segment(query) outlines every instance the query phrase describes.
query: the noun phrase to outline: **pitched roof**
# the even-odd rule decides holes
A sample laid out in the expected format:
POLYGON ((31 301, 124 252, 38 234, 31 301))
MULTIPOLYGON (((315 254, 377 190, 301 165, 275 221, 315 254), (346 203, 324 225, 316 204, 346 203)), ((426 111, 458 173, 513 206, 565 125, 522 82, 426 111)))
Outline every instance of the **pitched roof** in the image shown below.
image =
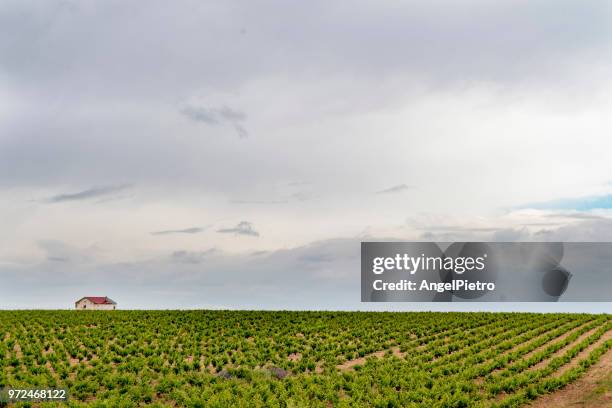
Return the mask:
POLYGON ((98 297, 89 296, 81 298, 77 302, 77 303, 84 299, 89 299, 92 303, 97 304, 117 304, 113 300, 107 297, 98 297))

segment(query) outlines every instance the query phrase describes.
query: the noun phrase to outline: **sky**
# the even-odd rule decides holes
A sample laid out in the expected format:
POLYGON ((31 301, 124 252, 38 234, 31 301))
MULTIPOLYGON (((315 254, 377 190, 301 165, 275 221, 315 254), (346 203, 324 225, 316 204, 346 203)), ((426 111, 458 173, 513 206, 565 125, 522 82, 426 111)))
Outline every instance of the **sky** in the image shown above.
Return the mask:
POLYGON ((0 308, 69 308, 83 295, 108 295, 123 308, 335 309, 582 311, 612 312, 612 304, 364 304, 359 301, 359 242, 377 240, 612 241, 612 100, 612 4, 604 1, 314 1, 304 2, 260 1, 8 1, 0 3, 0 308))

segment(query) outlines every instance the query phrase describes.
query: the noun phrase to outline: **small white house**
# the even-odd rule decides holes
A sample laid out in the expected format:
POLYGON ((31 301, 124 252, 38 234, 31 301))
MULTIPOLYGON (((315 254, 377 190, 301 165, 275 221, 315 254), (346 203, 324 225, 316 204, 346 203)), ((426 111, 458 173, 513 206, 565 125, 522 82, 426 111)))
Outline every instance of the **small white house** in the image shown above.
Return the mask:
POLYGON ((74 303, 77 310, 115 310, 117 303, 111 299, 107 297, 90 297, 84 297, 74 303))

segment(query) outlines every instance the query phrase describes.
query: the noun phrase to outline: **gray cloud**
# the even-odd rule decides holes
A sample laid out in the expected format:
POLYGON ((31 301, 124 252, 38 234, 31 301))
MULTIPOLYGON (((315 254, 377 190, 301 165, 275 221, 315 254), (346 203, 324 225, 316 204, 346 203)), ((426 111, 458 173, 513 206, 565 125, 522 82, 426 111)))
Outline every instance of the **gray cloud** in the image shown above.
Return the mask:
MULTIPOLYGON (((441 9, 424 0, 402 5, 372 2, 334 4, 318 1, 295 7, 279 4, 263 6, 240 2, 234 7, 203 1, 165 7, 155 4, 126 13, 118 1, 94 2, 97 12, 78 2, 67 8, 62 1, 48 1, 43 7, 29 1, 7 1, 0 6, 0 72, 3 99, 10 108, 0 125, 0 186, 51 186, 65 183, 120 183, 127 174, 140 185, 174 186, 177 179, 185 186, 230 195, 251 186, 306 179, 318 184, 349 185, 372 173, 372 192, 381 180, 363 160, 364 154, 388 149, 372 146, 371 135, 352 135, 350 151, 340 136, 338 117, 404 107, 418 108, 419 98, 447 92, 460 97, 473 86, 493 84, 496 93, 487 104, 506 104, 516 89, 521 100, 531 99, 524 91, 533 87, 536 96, 546 84, 568 92, 594 80, 589 73, 609 64, 610 54, 604 51, 611 37, 607 6, 599 2, 494 2, 457 1, 441 9), (231 138, 202 138, 199 127, 185 126, 185 118, 209 126, 212 134, 230 130, 245 137, 248 111, 249 126, 260 126, 265 137, 243 149, 236 149, 231 138), (161 12, 172 17, 163 28, 155 22, 161 12), (205 104, 184 103, 205 94, 205 104), (345 11, 350 7, 355 19, 347 19, 345 11), (326 155, 321 155, 317 145, 326 146, 326 155), (283 22, 270 17, 282 12, 283 22), (238 27, 249 27, 243 35, 238 27), (308 126, 318 123, 316 132, 308 126), (344 170, 337 164, 341 156, 344 170)), ((375 161, 381 173, 389 174, 391 164, 375 161)), ((418 152, 421 137, 409 136, 410 145, 418 152)))
POLYGON ((219 124, 219 119, 217 113, 213 110, 205 108, 197 108, 190 106, 181 109, 181 113, 190 118, 194 120, 206 123, 210 125, 214 125, 219 124))
POLYGON ((308 201, 319 198, 319 196, 310 192, 303 191, 299 191, 292 194, 291 193, 291 198, 301 202, 308 201))
POLYGON ((442 225, 431 225, 433 226, 421 227, 416 227, 416 229, 425 229, 431 231, 436 231, 457 232, 495 232, 500 229, 497 227, 474 227, 464 226, 442 225))
POLYGON ((427 241, 446 242, 466 241, 501 242, 528 241, 533 239, 532 236, 526 228, 475 227, 443 226, 432 226, 428 228, 417 228, 427 230, 420 234, 420 238, 427 241))
POLYGON ((55 262, 68 262, 70 259, 66 257, 52 256, 48 256, 47 259, 48 261, 55 262))
POLYGON ((532 232, 525 227, 515 228, 454 228, 450 229, 430 227, 419 236, 424 240, 442 242, 465 241, 494 241, 498 242, 531 241, 569 242, 607 242, 612 241, 612 219, 602 218, 586 219, 560 226, 541 229, 532 232))
POLYGON ((414 187, 406 185, 407 184, 401 184, 399 185, 394 186, 375 192, 378 194, 387 194, 402 193, 410 190, 414 188, 414 187))
MULTIPOLYGON (((420 211, 451 212, 460 218, 465 210, 485 216, 488 211, 538 197, 571 195, 570 185, 586 189, 610 172, 608 107, 602 101, 609 92, 611 24, 608 4, 599 1, 487 2, 460 0, 440 6, 424 0, 406 3, 362 2, 261 3, 242 1, 233 4, 189 0, 169 5, 154 2, 144 7, 115 0, 71 3, 10 0, 0 3, 0 185, 3 240, 14 243, 2 253, 13 260, 39 236, 55 235, 72 243, 88 239, 86 231, 100 231, 99 242, 114 241, 122 254, 108 253, 110 259, 147 249, 131 242, 134 226, 153 225, 159 210, 169 215, 210 210, 212 219, 236 220, 235 207, 228 205, 228 198, 286 197, 290 205, 274 206, 274 220, 266 224, 266 232, 282 224, 297 232, 292 239, 305 243, 323 233, 332 237, 395 220, 420 211), (66 187, 117 185, 127 180, 140 186, 134 201, 91 209, 87 206, 38 206, 34 210, 23 204, 29 197, 42 197, 66 187), (374 194, 391 176, 407 181, 415 174, 426 193, 402 204, 374 194), (295 190, 300 179, 314 183, 320 200, 296 203, 309 197, 295 190), (247 129, 258 138, 202 137, 202 133, 246 137, 247 129)), ((153 291, 163 292, 170 277, 162 271, 178 269, 175 293, 193 290, 184 281, 197 281, 210 292, 173 300, 177 306, 195 304, 208 295, 217 304, 232 304, 232 288, 250 266, 239 257, 222 261, 211 255, 204 262, 198 252, 179 254, 168 264, 130 262, 83 267, 68 279, 60 280, 79 256, 79 250, 56 247, 36 270, 14 268, 7 272, 25 280, 30 271, 39 283, 58 278, 67 294, 103 287, 111 289, 127 278, 127 299, 151 299, 137 293, 137 281, 153 291), (208 289, 207 279, 218 277, 210 262, 236 281, 215 281, 227 290, 208 289), (148 274, 165 277, 149 286, 148 274)), ((326 259, 314 248, 256 256, 255 272, 271 269, 279 274, 290 266, 326 277, 349 272, 356 266, 307 260, 326 259)), ((284 307, 316 304, 307 292, 273 291, 274 277, 263 274, 268 280, 252 281, 234 304, 284 307)), ((433 229, 423 236, 450 239, 488 239, 513 232, 494 229, 433 229)), ((50 197, 60 203, 87 199, 96 189, 50 197)), ((268 249, 285 245, 276 230, 255 243, 268 249)), ((549 230, 552 237, 591 237, 589 230, 549 230)), ((269 220, 270 207, 252 207, 245 218, 269 220)), ((258 234, 249 226, 222 229, 222 233, 258 234)), ((324 255, 343 250, 326 242, 324 255)), ((605 234, 606 226, 595 225, 593 235, 605 234)), ((213 247, 220 235, 206 235, 213 247)), ((5 286, 7 298, 20 299, 5 286)), ((94 200, 115 198, 111 193, 94 200)), ((324 295, 333 299, 334 287, 324 295)))
POLYGON ((295 191, 295 192, 288 194, 286 199, 252 200, 231 200, 230 202, 233 204, 260 204, 264 205, 269 204, 286 204, 297 201, 300 202, 308 201, 317 198, 317 196, 310 192, 304 191, 295 191))
POLYGON ((292 187, 300 187, 308 185, 312 184, 311 183, 307 181, 295 181, 287 183, 287 186, 292 187))
POLYGON ((169 87, 183 89, 183 82, 196 84, 209 81, 212 88, 238 84, 253 75, 334 71, 342 74, 375 75, 382 71, 389 76, 409 70, 418 75, 429 75, 437 82, 478 80, 517 81, 551 72, 564 73, 559 64, 568 64, 567 56, 607 46, 610 35, 607 4, 595 1, 521 2, 502 1, 491 4, 466 0, 453 2, 442 8, 423 0, 399 5, 375 2, 346 3, 334 5, 319 0, 296 7, 276 3, 265 6, 242 2, 234 7, 216 5, 212 2, 188 2, 190 6, 163 7, 172 18, 163 30, 154 24, 161 6, 156 4, 127 15, 117 2, 98 2, 99 13, 91 13, 87 7, 77 2, 71 7, 62 7, 63 2, 50 2, 36 10, 31 2, 8 2, 3 8, 3 38, 19 38, 18 44, 2 40, 0 47, 4 69, 22 80, 35 79, 37 84, 72 78, 78 85, 86 80, 98 61, 123 69, 105 72, 106 83, 91 84, 95 91, 111 84, 114 90, 125 86, 129 93, 146 85, 160 95, 169 87), (89 37, 75 36, 84 27, 95 27, 89 37), (128 22, 147 28, 146 33, 133 33, 128 22), (92 38, 101 46, 94 51, 85 47, 92 38), (247 34, 236 27, 252 27, 247 34), (112 24, 100 16, 113 16, 112 24), (284 15, 283 23, 271 16, 284 15), (346 19, 346 13, 350 10, 354 18, 346 19), (132 52, 138 44, 139 53, 132 52))
POLYGON ((45 252, 47 261, 54 263, 62 263, 81 264, 95 262, 97 249, 95 246, 84 248, 79 248, 61 241, 52 239, 48 239, 44 240, 40 240, 36 243, 38 248, 45 252))
POLYGON ((521 225, 525 226, 542 227, 555 226, 559 226, 560 223, 558 222, 526 222, 521 225))
POLYGON ((58 203, 72 201, 77 201, 86 200, 94 198, 105 197, 126 189, 130 186, 124 185, 118 185, 114 186, 96 187, 89 189, 85 190, 74 193, 66 193, 53 196, 48 198, 44 200, 44 202, 51 203, 58 203))
POLYGON ((246 138, 248 137, 248 133, 246 129, 241 125, 237 124, 234 124, 234 128, 239 138, 246 138))
POLYGON ((210 108, 188 105, 180 109, 181 113, 194 121, 201 122, 211 125, 218 125, 226 123, 232 126, 240 138, 244 138, 248 137, 248 133, 244 127, 243 124, 246 119, 246 114, 240 111, 224 106, 217 108, 210 108))
POLYGON ((172 230, 167 230, 157 231, 151 232, 151 235, 159 235, 180 234, 196 234, 205 231, 208 227, 193 227, 189 228, 172 230))
MULTIPOLYGON (((420 306, 426 310, 486 310, 495 305, 469 304, 460 305, 366 304, 359 302, 360 280, 360 239, 330 239, 288 249, 270 251, 260 257, 250 254, 232 255, 211 249, 200 251, 174 251, 165 258, 129 263, 113 263, 80 265, 47 263, 25 266, 0 264, 0 274, 4 277, 0 292, 5 307, 32 305, 39 307, 70 307, 75 298, 85 293, 103 293, 120 302, 121 308, 182 308, 221 307, 267 309, 353 309, 372 310, 381 309, 410 310, 420 306), (29 291, 14 290, 28 284, 29 291), (44 287, 30 283, 45 281, 44 287), (151 293, 161 294, 152 298, 151 293)), ((609 311, 611 306, 600 303, 589 310, 598 312, 609 311)), ((503 304, 496 309, 517 310, 517 304, 503 304)), ((595 288, 596 292, 607 288, 595 288)), ((573 302, 568 308, 577 306, 573 302)), ((538 305, 545 308, 551 305, 538 305)))
POLYGON ((504 229, 501 229, 494 232, 492 236, 492 241, 499 242, 513 242, 525 240, 530 235, 526 228, 519 229, 513 228, 508 228, 504 229))
POLYGON ((546 237, 554 235, 555 231, 551 229, 542 229, 535 232, 534 233, 535 236, 538 237, 544 237, 545 240, 551 240, 546 238, 546 237))
POLYGON ((562 226, 556 229, 548 229, 539 231, 539 236, 548 241, 563 242, 612 242, 612 219, 593 219, 578 222, 562 226))
POLYGON ((424 232, 419 235, 420 239, 424 240, 425 241, 434 241, 437 239, 437 235, 434 233, 430 231, 425 231, 427 232, 424 232))
POLYGON ((234 204, 285 204, 288 202, 285 200, 231 200, 230 202, 234 204))
POLYGON ((546 217, 549 218, 575 219, 578 220, 603 220, 608 218, 596 214, 581 212, 576 212, 574 213, 561 213, 547 214, 546 217))
POLYGON ((172 262, 191 264, 197 264, 201 263, 212 255, 218 252, 215 248, 211 248, 204 251, 190 251, 182 250, 173 252, 170 258, 172 262))
POLYGON ((242 221, 233 228, 224 228, 216 230, 219 233, 230 233, 232 234, 243 235, 259 237, 259 233, 253 228, 252 223, 246 221, 242 221))
POLYGON ((316 304, 318 308, 340 307, 333 303, 354 303, 355 293, 359 293, 359 241, 352 239, 332 239, 293 248, 250 254, 229 254, 213 248, 201 251, 180 250, 172 252, 162 258, 157 257, 137 262, 73 264, 49 262, 32 265, 17 266, 0 264, 0 274, 3 278, 0 293, 4 307, 14 304, 24 305, 30 302, 37 307, 44 307, 48 304, 57 307, 69 306, 79 296, 85 293, 103 293, 118 301, 122 308, 181 308, 229 305, 236 307, 264 308, 268 307, 287 308, 316 304), (18 296, 11 292, 25 283, 45 280, 45 287, 30 285, 31 290, 18 296), (154 301, 149 293, 166 293, 154 301), (44 301, 39 296, 46 291, 44 301), (325 299, 321 298, 321 293, 326 293, 325 299))
POLYGON ((336 258, 336 254, 331 253, 327 252, 322 252, 318 253, 310 253, 303 255, 301 255, 298 259, 307 263, 326 263, 333 262, 336 258))
POLYGON ((219 116, 226 120, 230 122, 241 122, 245 120, 246 120, 246 114, 240 111, 232 109, 226 106, 224 106, 217 110, 219 116))

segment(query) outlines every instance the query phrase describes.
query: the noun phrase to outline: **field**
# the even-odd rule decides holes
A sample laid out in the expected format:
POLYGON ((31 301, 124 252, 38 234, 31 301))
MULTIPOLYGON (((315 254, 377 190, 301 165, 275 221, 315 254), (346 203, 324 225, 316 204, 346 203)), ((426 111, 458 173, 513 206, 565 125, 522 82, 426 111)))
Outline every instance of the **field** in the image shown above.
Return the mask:
MULTIPOLYGON (((131 407, 146 405, 200 407, 254 406, 269 407, 332 407, 355 406, 393 407, 523 407, 540 395, 553 392, 589 373, 588 369, 610 355, 606 353, 612 344, 612 316, 572 314, 299 312, 169 311, 125 311, 103 312, 49 311, 0 311, 0 388, 68 388, 70 397, 67 406, 131 407)), ((58 402, 33 404, 37 406, 66 406, 58 402)))

